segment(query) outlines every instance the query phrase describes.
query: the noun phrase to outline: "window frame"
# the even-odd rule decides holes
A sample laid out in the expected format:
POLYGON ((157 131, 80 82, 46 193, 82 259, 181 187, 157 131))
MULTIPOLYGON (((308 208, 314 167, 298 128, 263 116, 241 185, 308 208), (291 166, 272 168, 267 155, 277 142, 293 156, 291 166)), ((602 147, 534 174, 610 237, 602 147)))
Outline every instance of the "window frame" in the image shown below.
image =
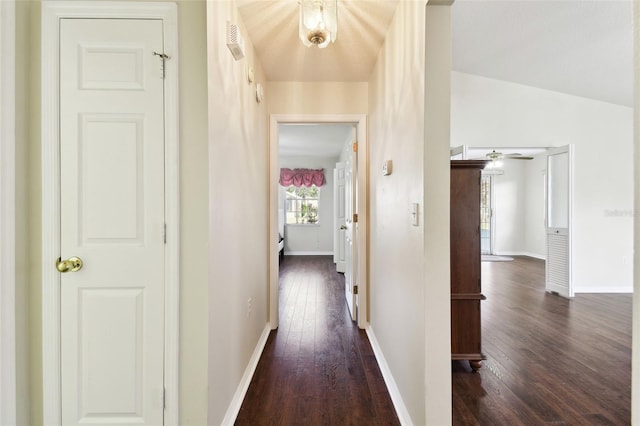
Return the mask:
POLYGON ((321 187, 314 185, 307 187, 304 186, 298 187, 291 185, 289 186, 283 187, 284 191, 284 200, 285 226, 292 226, 309 227, 320 226, 320 215, 321 193, 321 187), (315 201, 316 205, 316 222, 301 222, 299 221, 302 215, 303 208, 302 203, 306 200, 311 201, 315 201), (314 197, 290 198, 289 197, 292 193, 288 191, 292 188, 296 191, 303 189, 307 189, 315 188, 317 191, 317 196, 314 197), (297 202, 301 207, 293 210, 288 208, 290 202, 297 202), (289 223, 289 217, 290 213, 294 213, 296 221, 295 223, 289 223))

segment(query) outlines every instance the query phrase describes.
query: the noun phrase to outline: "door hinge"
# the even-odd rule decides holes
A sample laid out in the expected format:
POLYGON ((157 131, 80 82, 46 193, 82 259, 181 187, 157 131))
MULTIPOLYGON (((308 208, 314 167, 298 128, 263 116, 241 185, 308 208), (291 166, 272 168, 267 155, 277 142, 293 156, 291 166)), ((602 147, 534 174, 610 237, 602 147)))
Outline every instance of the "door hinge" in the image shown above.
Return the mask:
POLYGON ((162 393, 162 408, 165 409, 166 409, 166 388, 163 388, 162 393))
POLYGON ((358 142, 356 141, 357 142, 353 142, 352 147, 353 152, 358 152, 358 142))
POLYGON ((358 223, 358 214, 353 214, 353 223, 358 223))
POLYGON ((167 225, 168 224, 164 223, 163 230, 163 239, 165 245, 167 242, 167 225))
POLYGON ((165 79, 165 63, 167 59, 170 59, 170 57, 164 53, 165 52, 159 53, 154 51, 151 53, 155 56, 158 56, 161 60, 161 73, 162 79, 165 79))
POLYGON ((356 295, 358 294, 358 285, 354 285, 353 288, 353 294, 356 295))

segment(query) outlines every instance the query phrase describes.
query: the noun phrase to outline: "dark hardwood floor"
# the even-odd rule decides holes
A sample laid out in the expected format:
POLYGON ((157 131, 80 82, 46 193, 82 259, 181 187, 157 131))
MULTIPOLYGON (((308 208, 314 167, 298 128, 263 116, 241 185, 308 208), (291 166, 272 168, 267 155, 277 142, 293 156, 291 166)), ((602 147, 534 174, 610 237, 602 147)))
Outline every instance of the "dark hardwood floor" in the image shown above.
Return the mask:
POLYGON ((344 276, 335 272, 335 267, 330 256, 286 256, 280 265, 280 327, 271 333, 236 421, 236 425, 397 425, 399 422, 366 334, 351 321, 344 296, 344 276))
POLYGON ((453 361, 453 425, 537 425, 554 424, 577 425, 630 425, 631 383, 631 362, 632 298, 631 294, 579 294, 571 301, 544 292, 544 262, 529 258, 517 258, 512 262, 482 262, 483 292, 488 298, 482 305, 482 330, 483 350, 487 358, 479 373, 472 373, 467 363, 453 361))
MULTIPOLYGON (((466 362, 452 362, 453 380, 453 425, 630 425, 631 377, 631 332, 632 296, 627 294, 579 294, 571 301, 544 292, 544 262, 529 258, 517 258, 511 262, 483 262, 483 293, 488 297, 482 306, 483 351, 488 357, 478 373, 473 373, 466 362)), ((366 425, 399 424, 396 415, 366 335, 351 322, 344 299, 342 274, 336 274, 330 257, 305 257, 285 257, 281 265, 280 302, 280 328, 271 334, 237 419, 236 425, 366 425)))

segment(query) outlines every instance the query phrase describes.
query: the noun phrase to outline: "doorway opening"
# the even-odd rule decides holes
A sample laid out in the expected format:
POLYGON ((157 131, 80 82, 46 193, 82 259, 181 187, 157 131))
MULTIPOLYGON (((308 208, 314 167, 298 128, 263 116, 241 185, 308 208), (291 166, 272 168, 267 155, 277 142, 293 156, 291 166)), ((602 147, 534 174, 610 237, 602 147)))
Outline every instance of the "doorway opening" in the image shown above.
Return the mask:
MULTIPOLYGON (((282 255, 319 255, 332 256, 337 271, 341 270, 341 263, 351 264, 352 284, 345 284, 345 297, 352 298, 351 308, 352 318, 361 329, 366 327, 367 309, 366 304, 367 276, 366 272, 367 248, 366 198, 367 194, 366 145, 366 117, 362 115, 272 115, 270 130, 270 179, 269 184, 270 240, 270 288, 269 317, 272 330, 278 327, 279 305, 279 263, 282 255), (358 162, 364 167, 354 169, 353 176, 345 174, 343 179, 338 171, 345 170, 344 164, 358 162), (348 246, 353 248, 351 260, 341 258, 341 254, 346 254, 348 246), (342 224, 340 214, 344 215, 351 212, 350 223, 342 224), (345 183, 349 178, 353 179, 355 190, 348 191, 345 183), (352 201, 350 212, 345 202, 350 195, 352 201), (334 134, 331 143, 326 135, 334 134), (352 285, 358 286, 358 290, 354 292, 352 285), (343 209, 338 208, 342 201, 343 209), (357 138, 357 145, 352 144, 357 138)), ((345 277, 349 277, 349 267, 345 272, 345 277)))

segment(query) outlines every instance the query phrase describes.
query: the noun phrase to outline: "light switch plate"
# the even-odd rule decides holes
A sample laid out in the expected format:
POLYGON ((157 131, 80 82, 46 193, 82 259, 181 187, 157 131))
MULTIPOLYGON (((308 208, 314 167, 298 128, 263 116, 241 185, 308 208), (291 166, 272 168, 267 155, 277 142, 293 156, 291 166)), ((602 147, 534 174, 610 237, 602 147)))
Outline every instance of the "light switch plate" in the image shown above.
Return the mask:
POLYGON ((419 204, 417 203, 412 203, 411 208, 411 221, 413 226, 419 226, 419 204))
POLYGON ((392 172, 392 160, 386 160, 385 162, 384 160, 382 167, 382 171, 384 176, 390 175, 392 172))

